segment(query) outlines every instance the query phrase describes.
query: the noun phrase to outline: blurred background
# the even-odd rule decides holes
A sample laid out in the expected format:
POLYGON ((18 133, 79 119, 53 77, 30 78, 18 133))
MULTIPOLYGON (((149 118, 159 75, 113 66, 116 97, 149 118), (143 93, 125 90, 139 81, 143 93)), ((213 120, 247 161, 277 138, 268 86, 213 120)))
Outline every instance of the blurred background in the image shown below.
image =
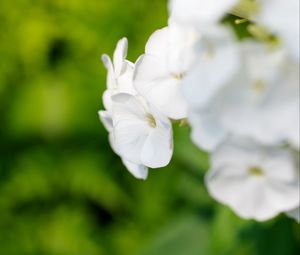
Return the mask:
POLYGON ((164 169, 152 170, 147 182, 136 180, 125 170, 120 160, 111 150, 107 140, 107 133, 98 119, 97 112, 102 106, 101 95, 105 88, 106 72, 100 60, 101 53, 112 54, 117 40, 124 36, 129 38, 129 60, 134 61, 142 53, 147 39, 155 29, 165 26, 167 22, 167 0, 16 0, 0 1, 0 174, 0 255, 200 255, 295 255, 299 248, 299 227, 294 221, 282 216, 265 223, 241 220, 228 209, 210 198, 204 186, 203 177, 209 166, 207 155, 191 145, 188 128, 175 128, 175 153, 171 164, 164 169))

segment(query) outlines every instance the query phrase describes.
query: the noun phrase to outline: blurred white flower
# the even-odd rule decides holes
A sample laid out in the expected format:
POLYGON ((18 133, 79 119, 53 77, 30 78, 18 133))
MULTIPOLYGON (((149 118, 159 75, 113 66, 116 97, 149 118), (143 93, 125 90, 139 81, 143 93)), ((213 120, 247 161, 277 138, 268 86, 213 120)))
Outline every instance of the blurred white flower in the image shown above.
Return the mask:
POLYGON ((240 216, 247 219, 255 219, 261 221, 270 219, 280 213, 288 211, 293 209, 299 205, 299 195, 298 176, 292 155, 289 150, 276 147, 266 147, 249 140, 243 139, 239 137, 228 141, 222 144, 217 150, 212 153, 211 168, 206 177, 206 183, 210 194, 217 200, 229 206, 240 216))
MULTIPOLYGON (((120 154, 115 144, 115 141, 113 133, 113 122, 112 117, 110 112, 106 111, 99 111, 98 113, 100 119, 105 127, 109 133, 109 140, 111 147, 116 154, 120 156, 120 154)), ((123 163, 129 172, 135 177, 139 179, 146 179, 148 175, 148 168, 145 166, 141 164, 136 164, 129 161, 121 157, 123 163)))
POLYGON ((279 36, 283 44, 287 49, 291 55, 295 60, 299 62, 299 43, 300 45, 299 37, 300 39, 299 30, 299 0, 267 0, 258 0, 259 8, 259 12, 255 20, 259 23, 263 25, 267 28, 272 32, 279 36))
POLYGON ((183 82, 183 93, 191 108, 205 108, 208 103, 219 90, 221 88, 229 82, 237 71, 239 66, 239 47, 232 33, 224 27, 218 26, 208 26, 205 28, 201 29, 201 37, 196 52, 197 59, 186 76, 183 82))
POLYGON ((300 223, 300 207, 298 207, 286 213, 288 216, 294 219, 299 223, 300 223))
POLYGON ((129 94, 121 93, 113 96, 112 118, 113 120, 113 131, 116 150, 122 158, 138 165, 142 165, 153 168, 157 168, 166 166, 170 162, 173 151, 173 139, 171 122, 167 118, 152 107, 151 107, 140 97, 136 97, 129 94))
POLYGON ((191 138, 194 143, 200 148, 210 152, 214 150, 228 135, 228 131, 221 122, 221 119, 219 115, 221 111, 220 106, 217 99, 215 99, 213 104, 209 105, 205 108, 201 109, 191 109, 189 112, 188 120, 191 127, 191 138))
POLYGON ((214 23, 220 20, 239 0, 178 0, 169 0, 169 6, 170 16, 176 20, 189 25, 200 26, 206 23, 214 23))
POLYGON ((195 57, 194 51, 194 46, 197 41, 198 35, 194 31, 183 28, 175 22, 171 21, 169 27, 158 30, 152 35, 147 43, 144 55, 140 57, 136 64, 134 76, 134 86, 139 93, 141 95, 152 105, 153 105, 166 116, 172 119, 182 119, 187 117, 187 105, 181 94, 181 88, 182 82, 187 72, 195 57))
POLYGON ((288 142, 296 148, 299 148, 299 74, 298 65, 289 60, 282 52, 272 52, 261 44, 244 42, 243 47, 242 62, 236 78, 220 91, 220 95, 217 102, 222 105, 220 115, 221 121, 231 133, 239 135, 248 136, 267 144, 274 144, 284 142, 288 142))
POLYGON ((127 60, 126 59, 128 47, 128 43, 127 38, 122 38, 117 44, 113 57, 113 63, 109 56, 105 54, 102 55, 102 60, 108 72, 107 77, 107 88, 103 95, 103 102, 106 109, 109 110, 111 107, 111 96, 118 93, 127 93, 135 95, 136 93, 133 87, 132 80, 134 68, 134 64, 127 60))

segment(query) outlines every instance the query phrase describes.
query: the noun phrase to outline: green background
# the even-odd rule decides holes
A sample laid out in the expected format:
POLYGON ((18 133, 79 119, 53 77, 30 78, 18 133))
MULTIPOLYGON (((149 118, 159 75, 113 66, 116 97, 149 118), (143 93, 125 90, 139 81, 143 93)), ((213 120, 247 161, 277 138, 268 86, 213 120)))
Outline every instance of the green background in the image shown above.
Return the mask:
POLYGON ((204 187, 203 177, 209 166, 207 156, 190 143, 188 128, 175 127, 175 153, 171 164, 163 169, 151 170, 149 178, 146 182, 134 179, 124 168, 120 160, 111 150, 107 140, 107 133, 98 119, 97 112, 102 106, 101 95, 105 88, 105 70, 100 60, 101 53, 112 54, 117 40, 124 36, 129 38, 129 58, 132 62, 142 53, 147 39, 155 29, 165 26, 167 22, 166 0, 28 0, 1 0, 0 5, 0 224, 0 255, 188 255, 295 255, 299 247, 299 226, 292 220, 282 216, 265 223, 241 220, 224 206, 212 200, 204 187))

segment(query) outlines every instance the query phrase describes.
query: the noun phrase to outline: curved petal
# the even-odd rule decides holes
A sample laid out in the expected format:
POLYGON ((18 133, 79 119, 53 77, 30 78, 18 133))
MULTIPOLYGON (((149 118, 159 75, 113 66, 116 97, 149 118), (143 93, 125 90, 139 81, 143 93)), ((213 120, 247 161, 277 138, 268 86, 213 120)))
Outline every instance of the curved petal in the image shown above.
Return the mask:
POLYGON ((169 28, 168 27, 164 27, 164 28, 157 30, 151 35, 147 43, 145 48, 145 52, 147 55, 151 55, 161 59, 164 59, 166 55, 166 51, 168 46, 168 32, 169 28))
POLYGON ((170 121, 162 123, 159 119, 156 119, 156 127, 151 130, 146 140, 141 152, 141 160, 143 164, 147 166, 152 168, 156 168, 163 167, 169 164, 173 153, 173 144, 172 129, 170 121))
POLYGON ((103 63, 106 68, 108 72, 107 75, 107 85, 106 85, 108 89, 113 89, 116 83, 116 77, 114 72, 114 68, 110 58, 108 55, 104 54, 103 54, 101 58, 103 63))
POLYGON ((107 111, 111 111, 112 105, 112 95, 113 90, 108 89, 106 90, 105 90, 102 96, 102 98, 103 104, 105 108, 107 111))
POLYGON ((134 85, 137 91, 139 91, 144 92, 145 90, 144 85, 145 87, 145 83, 155 81, 161 79, 162 77, 166 77, 170 74, 169 73, 164 63, 160 61, 160 59, 154 56, 150 55, 145 55, 140 56, 136 63, 133 77, 134 85))
POLYGON ((122 157, 134 163, 141 164, 140 155, 144 143, 148 135, 150 127, 147 123, 146 118, 147 114, 142 104, 134 96, 127 94, 124 93, 113 96, 113 105, 112 110, 113 114, 114 134, 115 139, 116 147, 122 157))
POLYGON ((274 208, 280 212, 283 212, 291 210, 299 205, 300 198, 299 189, 299 184, 297 179, 294 180, 296 181, 292 182, 269 181, 267 185, 266 186, 266 194, 267 198, 272 204, 274 208))
POLYGON ((188 106, 181 94, 181 85, 182 81, 174 77, 166 71, 163 64, 159 60, 152 56, 144 55, 137 64, 135 73, 134 78, 134 85, 136 89, 141 95, 145 97, 148 102, 152 105, 154 105, 157 109, 170 118, 175 119, 181 119, 187 117, 187 110, 188 106))
POLYGON ((194 108, 200 108, 205 107, 221 88, 227 84, 232 79, 238 68, 238 54, 237 49, 235 44, 228 46, 216 46, 214 52, 210 52, 209 48, 202 51, 201 55, 196 62, 194 66, 187 75, 183 81, 183 92, 186 99, 194 108))
POLYGON ((123 158, 137 164, 142 164, 141 160, 140 155, 143 148, 145 142, 148 136, 149 129, 148 125, 144 121, 131 119, 123 119, 122 121, 118 121, 114 126, 114 135, 115 139, 116 147, 122 157, 123 158))
POLYGON ((139 179, 146 180, 148 176, 148 168, 145 166, 140 164, 136 164, 124 159, 122 161, 124 165, 125 165, 127 169, 135 178, 139 179))
POLYGON ((117 81, 118 85, 115 91, 117 93, 127 93, 133 95, 134 95, 137 93, 133 86, 133 80, 134 66, 131 62, 127 61, 124 64, 124 69, 123 73, 119 76, 117 81))
POLYGON ((122 38, 122 39, 118 41, 114 54, 113 59, 115 73, 116 77, 120 76, 124 70, 125 66, 125 59, 127 55, 128 46, 128 42, 127 38, 122 38))
POLYGON ((98 111, 98 114, 101 121, 108 132, 111 132, 113 128, 113 123, 111 115, 108 111, 99 110, 101 111, 98 111))

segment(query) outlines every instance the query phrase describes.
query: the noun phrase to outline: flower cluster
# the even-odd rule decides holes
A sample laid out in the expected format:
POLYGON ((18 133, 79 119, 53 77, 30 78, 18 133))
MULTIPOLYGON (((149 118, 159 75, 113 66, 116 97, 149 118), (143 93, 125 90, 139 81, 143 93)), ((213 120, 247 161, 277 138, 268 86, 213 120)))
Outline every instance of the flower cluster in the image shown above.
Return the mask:
POLYGON ((199 148, 211 153, 211 168, 206 175, 205 182, 211 196, 220 202, 227 205, 241 217, 261 221, 270 219, 283 212, 299 220, 299 61, 299 0, 170 0, 168 26, 154 32, 149 39, 145 48, 145 52, 134 64, 127 60, 127 39, 123 38, 118 42, 112 61, 106 54, 102 58, 108 72, 107 81, 107 89, 103 95, 105 110, 99 112, 99 116, 109 133, 109 138, 112 148, 120 157, 127 168, 136 178, 143 179, 147 178, 149 168, 158 168, 166 166, 171 160, 173 150, 172 121, 186 121, 191 127, 191 139, 199 148), (233 27, 222 21, 229 12, 242 17, 235 23, 247 22, 249 32, 253 36, 241 40, 235 35, 233 27))

